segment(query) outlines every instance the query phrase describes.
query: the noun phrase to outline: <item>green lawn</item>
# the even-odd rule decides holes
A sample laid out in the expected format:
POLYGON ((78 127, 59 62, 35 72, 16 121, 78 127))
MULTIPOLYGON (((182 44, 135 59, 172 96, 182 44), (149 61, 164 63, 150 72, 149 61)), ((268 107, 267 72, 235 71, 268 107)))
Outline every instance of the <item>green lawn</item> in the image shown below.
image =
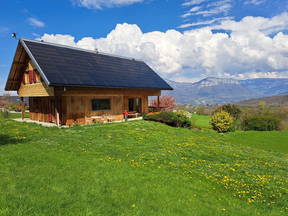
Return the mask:
POLYGON ((192 118, 195 122, 194 123, 197 127, 206 128, 211 128, 210 121, 211 116, 205 115, 192 114, 192 118))
POLYGON ((138 121, 125 123, 103 124, 88 126, 78 126, 66 129, 46 128, 34 124, 20 123, 0 118, 0 215, 125 215, 174 215, 288 215, 288 201, 288 132, 239 132, 220 135, 211 130, 201 131, 195 131, 179 128, 174 128, 155 122, 138 121), (266 146, 261 148, 261 142, 266 146))

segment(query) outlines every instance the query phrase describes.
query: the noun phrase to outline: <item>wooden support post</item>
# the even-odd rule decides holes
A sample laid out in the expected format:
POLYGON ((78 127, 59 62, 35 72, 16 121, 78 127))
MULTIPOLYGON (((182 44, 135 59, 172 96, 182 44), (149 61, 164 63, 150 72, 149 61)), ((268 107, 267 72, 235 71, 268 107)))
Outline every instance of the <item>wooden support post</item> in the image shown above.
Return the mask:
POLYGON ((21 108, 22 120, 24 120, 24 119, 25 115, 24 117, 25 113, 25 106, 24 99, 25 98, 21 97, 21 108))
POLYGON ((55 99, 55 112, 56 124, 59 128, 60 124, 59 111, 58 105, 58 101, 56 96, 55 99))
POLYGON ((159 113, 160 109, 160 96, 157 96, 157 110, 159 113))

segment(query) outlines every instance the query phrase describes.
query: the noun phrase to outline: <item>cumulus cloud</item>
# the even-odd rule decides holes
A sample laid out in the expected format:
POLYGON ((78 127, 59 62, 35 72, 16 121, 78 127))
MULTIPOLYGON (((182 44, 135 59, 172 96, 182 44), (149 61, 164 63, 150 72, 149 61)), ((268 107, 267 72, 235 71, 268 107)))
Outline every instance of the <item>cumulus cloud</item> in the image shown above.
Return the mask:
POLYGON ((31 17, 27 19, 29 20, 28 21, 31 26, 38 27, 44 27, 45 25, 45 23, 35 18, 31 17))
POLYGON ((93 50, 98 49, 99 51, 141 59, 148 63, 153 69, 165 78, 176 80, 191 80, 195 78, 202 78, 208 76, 231 77, 241 78, 262 77, 279 77, 288 76, 288 35, 282 32, 275 32, 276 29, 287 29, 287 14, 282 14, 272 18, 247 17, 238 22, 234 21, 225 21, 216 27, 219 29, 229 30, 229 33, 216 33, 212 27, 208 27, 182 32, 174 30, 169 30, 165 32, 154 31, 154 32, 143 33, 137 25, 125 24, 118 24, 114 30, 109 33, 106 37, 95 39, 91 37, 86 37, 76 41, 74 37, 70 35, 52 35, 46 34, 41 37, 44 41, 48 41, 93 50), (273 36, 268 34, 274 32, 273 36))
POLYGON ((117 7, 121 6, 130 5, 136 3, 142 2, 145 0, 73 0, 76 5, 87 8, 92 9, 100 9, 104 7, 117 7))
POLYGON ((220 27, 219 28, 233 31, 237 32, 242 31, 240 32, 248 31, 246 32, 260 31, 266 34, 270 34, 288 29, 288 13, 286 12, 272 18, 256 17, 248 16, 243 18, 240 22, 237 22, 233 20, 227 20, 223 22, 218 26, 214 28, 220 27))

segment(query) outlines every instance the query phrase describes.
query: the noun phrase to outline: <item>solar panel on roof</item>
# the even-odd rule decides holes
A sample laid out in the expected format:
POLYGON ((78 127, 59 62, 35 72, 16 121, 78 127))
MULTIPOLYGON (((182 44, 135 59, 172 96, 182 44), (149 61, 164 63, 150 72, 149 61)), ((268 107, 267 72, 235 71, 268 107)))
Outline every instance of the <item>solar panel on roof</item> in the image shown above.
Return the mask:
POLYGON ((66 47, 35 41, 27 40, 23 40, 23 41, 31 53, 48 80, 51 86, 78 86, 124 88, 141 88, 173 90, 165 81, 144 62, 102 54, 98 53, 98 54, 88 51, 66 47))

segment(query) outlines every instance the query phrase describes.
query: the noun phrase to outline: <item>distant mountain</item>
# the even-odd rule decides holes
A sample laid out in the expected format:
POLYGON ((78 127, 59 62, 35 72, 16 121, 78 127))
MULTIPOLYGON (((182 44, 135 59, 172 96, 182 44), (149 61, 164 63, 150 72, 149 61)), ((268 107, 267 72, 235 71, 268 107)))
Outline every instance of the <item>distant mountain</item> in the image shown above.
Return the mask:
POLYGON ((166 91, 162 94, 165 95, 175 96, 177 104, 192 104, 196 105, 205 104, 218 104, 233 103, 239 101, 262 97, 284 94, 288 92, 288 79, 272 79, 267 78, 263 79, 258 79, 240 80, 220 78, 209 77, 198 82, 192 83, 184 83, 166 80, 174 89, 174 91, 166 91))
POLYGON ((266 97, 254 99, 245 100, 243 101, 237 102, 236 105, 245 106, 258 106, 260 101, 262 101, 266 102, 266 105, 271 106, 279 106, 279 105, 283 106, 288 106, 288 94, 286 95, 282 95, 266 97))

